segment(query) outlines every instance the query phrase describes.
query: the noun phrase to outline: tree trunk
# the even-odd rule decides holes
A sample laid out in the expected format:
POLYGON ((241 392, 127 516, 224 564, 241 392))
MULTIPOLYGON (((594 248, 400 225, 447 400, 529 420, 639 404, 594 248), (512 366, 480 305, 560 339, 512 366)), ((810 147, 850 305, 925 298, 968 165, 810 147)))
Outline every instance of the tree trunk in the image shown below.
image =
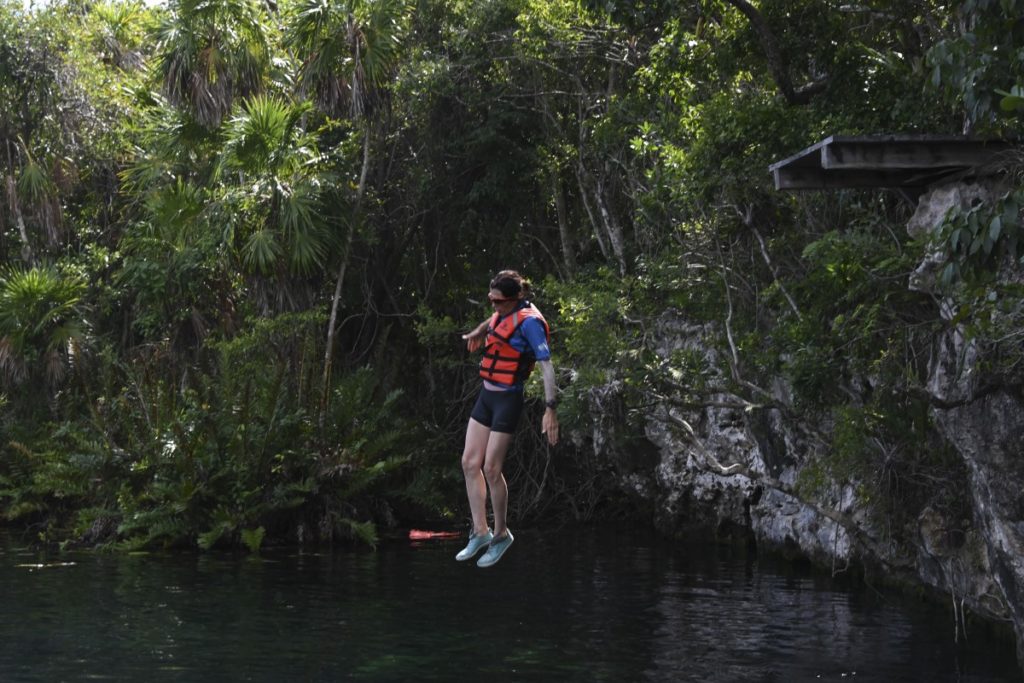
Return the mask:
POLYGON ((830 82, 827 76, 797 88, 793 85, 787 59, 779 47, 775 36, 761 12, 746 0, 725 0, 745 15, 758 37, 764 51, 769 69, 781 93, 790 104, 797 105, 807 104, 813 96, 825 90, 830 82))
POLYGON ((330 382, 333 360, 337 319, 344 280, 359 219, 370 161, 370 124, 365 121, 363 132, 363 155, 361 172, 351 216, 349 231, 342 251, 338 274, 332 300, 331 312, 328 324, 322 382, 320 413, 318 420, 319 429, 322 435, 329 402, 330 382))
POLYGON ((604 174, 599 174, 596 180, 595 197, 603 224, 607 232, 612 250, 619 267, 620 275, 625 275, 627 271, 625 256, 625 246, 622 230, 615 217, 609 209, 605 197, 605 191, 604 174))
POLYGON ((7 139, 6 150, 8 174, 5 180, 5 190, 12 217, 18 229, 22 244, 21 257, 30 266, 34 266, 34 258, 20 206, 17 190, 17 181, 15 177, 15 169, 11 151, 11 141, 7 139))
POLYGON ((8 175, 6 179, 6 189, 8 197, 8 203, 12 213, 14 221, 17 226, 22 245, 21 252, 21 259, 31 266, 34 266, 34 257, 23 216, 20 208, 19 199, 17 193, 17 183, 13 175, 8 175))
POLYGON ((602 229, 596 218, 588 197, 588 190, 586 186, 585 179, 586 172, 581 161, 577 167, 576 175, 579 188, 581 201, 585 209, 592 227, 593 233, 597 240, 599 248, 605 260, 609 260, 609 253, 602 234, 602 229))
POLYGON ((567 276, 571 278, 576 270, 576 262, 573 243, 568 218, 564 192, 561 180, 557 171, 552 171, 552 190, 554 198, 565 267, 567 276))

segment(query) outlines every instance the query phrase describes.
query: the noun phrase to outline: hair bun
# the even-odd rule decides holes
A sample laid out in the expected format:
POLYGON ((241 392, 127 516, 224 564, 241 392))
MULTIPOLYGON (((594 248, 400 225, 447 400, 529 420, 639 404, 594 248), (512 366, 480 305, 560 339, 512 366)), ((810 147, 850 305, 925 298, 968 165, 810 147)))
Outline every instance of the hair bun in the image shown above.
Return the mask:
POLYGON ((530 291, 529 283, 516 271, 512 270, 503 270, 496 274, 490 283, 490 288, 499 290, 505 297, 519 297, 521 294, 524 298, 530 291))

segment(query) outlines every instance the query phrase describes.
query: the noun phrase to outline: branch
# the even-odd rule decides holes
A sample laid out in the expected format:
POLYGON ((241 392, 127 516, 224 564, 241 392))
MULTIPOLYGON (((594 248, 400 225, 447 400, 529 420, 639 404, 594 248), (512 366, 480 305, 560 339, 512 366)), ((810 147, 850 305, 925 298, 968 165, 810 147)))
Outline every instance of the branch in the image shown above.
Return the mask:
MULTIPOLYGON (((687 401, 674 398, 662 394, 651 392, 652 397, 657 399, 657 403, 652 403, 651 407, 659 403, 689 410, 700 410, 706 408, 721 408, 739 410, 749 412, 754 410, 780 408, 774 404, 766 404, 752 403, 738 396, 738 400, 693 400, 687 401)), ((669 380, 661 380, 671 388, 686 389, 685 387, 669 380)))
POLYGON ((807 104, 813 96, 825 90, 829 84, 828 76, 797 88, 793 86, 786 58, 778 46, 777 39, 760 11, 746 0, 725 0, 747 17, 758 36, 765 54, 769 70, 786 100, 793 105, 807 104))
POLYGON ((560 280, 565 280, 559 261, 547 246, 545 242, 538 236, 527 233, 527 237, 537 242, 542 248, 551 260, 560 280))
POLYGON ((746 212, 739 212, 738 206, 736 210, 741 216, 742 221, 754 234, 759 244, 762 255, 772 275, 797 318, 802 321, 802 316, 796 305, 794 300, 786 288, 781 279, 769 256, 764 239, 754 223, 753 216, 753 211, 754 207, 753 204, 747 206, 746 212))
POLYGON ((996 382, 982 387, 973 392, 968 396, 962 399, 951 401, 937 397, 924 387, 916 384, 908 385, 906 391, 911 396, 923 400, 932 407, 942 410, 949 410, 969 405, 990 395, 1001 389, 1008 388, 1002 383, 996 382))
POLYGON ((743 379, 740 374, 738 353, 731 329, 731 324, 733 313, 733 306, 731 294, 723 257, 719 247, 719 257, 722 264, 722 277, 727 300, 727 314, 724 323, 731 356, 730 371, 733 380, 739 384, 765 397, 774 404, 778 404, 775 397, 769 392, 743 379))
MULTIPOLYGON (((589 200, 584 178, 586 174, 586 172, 581 159, 577 164, 575 173, 580 193, 580 201, 584 208, 589 220, 600 250, 605 260, 609 260, 609 253, 603 237, 601 229, 589 200)), ((583 144, 581 139, 580 147, 582 148, 583 144)))

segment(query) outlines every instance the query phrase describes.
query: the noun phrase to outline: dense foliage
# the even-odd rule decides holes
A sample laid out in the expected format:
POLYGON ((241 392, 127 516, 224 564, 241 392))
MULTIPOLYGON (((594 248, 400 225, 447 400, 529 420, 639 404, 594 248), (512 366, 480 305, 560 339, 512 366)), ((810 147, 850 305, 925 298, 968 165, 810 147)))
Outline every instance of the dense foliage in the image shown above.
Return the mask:
MULTIPOLYGON (((692 406, 724 388, 759 405, 761 379, 785 376, 796 392, 789 410, 833 423, 831 454, 801 486, 853 481, 880 499, 956 505, 955 466, 932 430, 919 387, 928 339, 942 323, 932 300, 907 290, 906 277, 928 250, 941 249, 948 263, 944 284, 965 288, 979 305, 964 314, 983 324, 987 311, 1018 295, 992 284, 997 255, 1016 254, 1018 190, 971 216, 954 217, 938 246, 912 241, 903 228, 909 209, 895 194, 854 192, 792 196, 772 192, 766 166, 828 135, 891 132, 1014 134, 1024 102, 1024 45, 1019 0, 870 2, 709 0, 618 3, 576 0, 308 0, 140 3, 67 0, 28 10, 17 0, 0 0, 0 381, 0 515, 36 530, 43 539, 140 545, 240 543, 257 550, 265 537, 305 540, 376 536, 378 526, 431 518, 460 519, 463 493, 457 457, 475 383, 473 363, 457 336, 486 316, 484 292, 490 273, 511 266, 533 278, 539 306, 553 323, 566 426, 576 442, 550 453, 536 435, 536 401, 530 402, 512 470, 519 514, 594 514, 611 494, 601 466, 582 455, 594 388, 616 381, 623 389, 623 439, 640 435, 651 395, 692 406), (697 353, 657 354, 657 326, 666 310, 712 330, 730 374, 715 373, 697 353)), ((1019 372, 1020 355, 1002 355, 1004 372, 1019 372)), ((1007 349, 1020 332, 1002 330, 1007 349)))

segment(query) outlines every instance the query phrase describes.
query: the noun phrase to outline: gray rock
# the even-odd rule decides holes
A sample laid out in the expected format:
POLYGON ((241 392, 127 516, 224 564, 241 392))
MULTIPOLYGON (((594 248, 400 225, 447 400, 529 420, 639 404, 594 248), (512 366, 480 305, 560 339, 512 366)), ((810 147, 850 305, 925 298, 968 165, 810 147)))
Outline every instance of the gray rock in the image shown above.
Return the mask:
MULTIPOLYGON (((820 482, 803 490, 797 483, 810 475, 828 440, 813 435, 830 431, 829 424, 794 424, 780 409, 744 409, 744 400, 725 391, 726 362, 713 351, 721 334, 711 326, 690 324, 674 311, 666 311, 655 330, 657 352, 667 359, 676 350, 700 353, 711 369, 710 380, 723 388, 698 409, 660 404, 650 411, 644 434, 652 447, 638 463, 630 454, 616 452, 614 436, 624 416, 610 407, 617 390, 614 382, 594 396, 593 405, 610 411, 596 422, 593 437, 597 455, 616 464, 622 487, 655 503, 657 526, 674 535, 696 523, 717 528, 726 522, 749 530, 759 543, 796 552, 838 571, 852 561, 899 568, 903 575, 952 596, 959 625, 964 607, 988 618, 1011 619, 1017 633, 1019 658, 1024 664, 1024 402, 1019 387, 994 389, 999 379, 987 375, 985 340, 974 339, 956 325, 938 338, 930 360, 926 389, 934 402, 933 414, 941 436, 957 450, 965 468, 973 522, 948 518, 931 506, 918 515, 916 528, 883 533, 852 485, 839 489, 820 482), (908 536, 892 543, 892 532, 908 536)), ((916 237, 940 227, 950 208, 990 200, 997 189, 976 183, 949 185, 925 194, 907 228, 916 237)), ((940 314, 951 320, 958 303, 933 289, 942 254, 929 255, 910 279, 909 288, 933 292, 940 301, 940 314)), ((792 391, 783 378, 768 379, 769 393, 783 406, 791 404, 792 391)), ((1002 275, 1020 283, 1024 277, 1012 266, 1002 275)), ((853 379, 869 387, 872 377, 853 379)))

